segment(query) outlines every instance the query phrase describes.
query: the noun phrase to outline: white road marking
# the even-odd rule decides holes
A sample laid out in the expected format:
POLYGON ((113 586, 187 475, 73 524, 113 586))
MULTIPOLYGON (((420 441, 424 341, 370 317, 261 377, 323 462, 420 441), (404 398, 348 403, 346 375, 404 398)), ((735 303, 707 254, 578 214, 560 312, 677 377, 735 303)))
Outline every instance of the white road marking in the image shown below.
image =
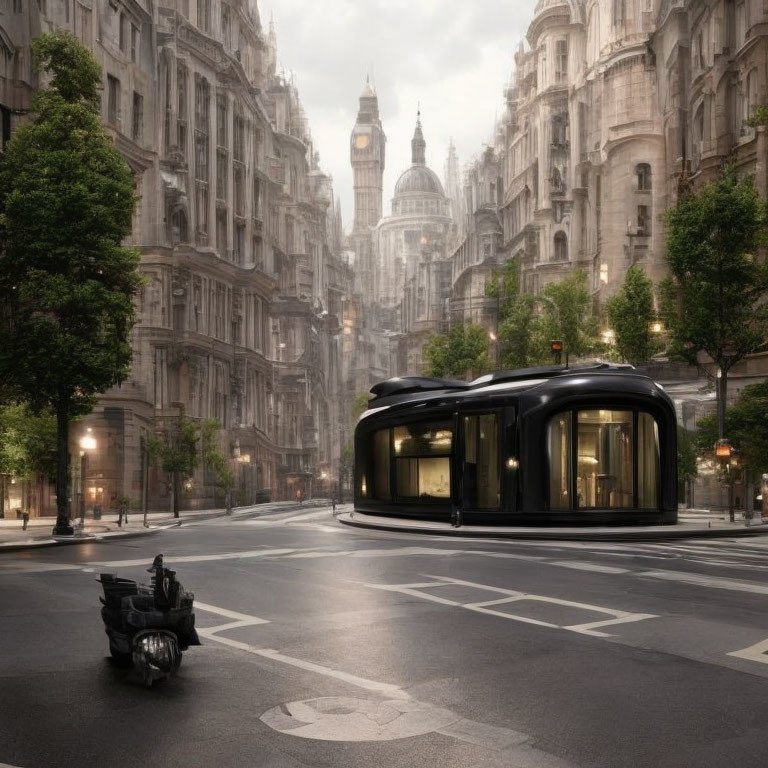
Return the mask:
MULTIPOLYGON (((195 600, 193 608, 219 615, 236 620, 238 622, 248 622, 255 625, 260 624, 269 623, 269 621, 255 616, 244 614, 215 606, 195 600)), ((215 628, 208 628, 218 631, 222 628, 217 627, 215 628)))
MULTIPOLYGON (((165 558, 165 563, 189 563, 238 559, 246 559, 275 556, 289 554, 299 550, 292 548, 284 548, 282 549, 263 549, 248 551, 234 552, 211 555, 169 556, 165 558)), ((99 561, 89 561, 89 565, 109 567, 125 567, 138 566, 152 563, 153 557, 133 560, 99 561)))
POLYGON ((639 621, 651 618, 657 618, 657 615, 636 613, 544 596, 536 595, 457 579, 426 574, 433 581, 414 584, 393 585, 389 584, 365 584, 367 587, 404 594, 440 604, 448 605, 524 623, 567 630, 596 637, 610 637, 608 633, 600 632, 598 628, 639 621), (526 616, 495 610, 493 606, 522 601, 546 603, 607 615, 613 618, 572 625, 560 625, 526 616), (476 589, 504 595, 502 599, 471 603, 463 603, 438 596, 423 590, 454 585, 470 587, 476 589))
POLYGON ((346 697, 324 697, 290 702, 268 710, 259 718, 267 725, 280 732, 303 738, 345 742, 384 741, 415 737, 438 731, 461 719, 460 715, 447 710, 410 700, 395 700, 383 701, 346 697))
POLYGON ((768 585, 758 584, 722 577, 718 577, 701 574, 678 571, 660 570, 639 572, 638 576, 690 584, 695 586, 744 592, 756 594, 768 594, 768 585))
POLYGON ((761 663, 768 664, 768 640, 764 640, 754 645, 741 650, 728 653, 727 655, 761 663))
POLYGON ((627 569, 594 563, 574 561, 553 561, 548 564, 572 569, 586 571, 601 573, 620 574, 631 572, 627 569))
POLYGON ((346 672, 285 655, 274 649, 262 648, 227 638, 216 636, 207 630, 197 631, 212 640, 255 655, 342 681, 359 688, 397 699, 409 699, 408 695, 397 686, 360 677, 346 672))
POLYGON ((0 575, 18 573, 26 574, 56 571, 77 570, 81 570, 81 565, 73 564, 58 564, 35 562, 14 561, 7 563, 0 563, 0 575))

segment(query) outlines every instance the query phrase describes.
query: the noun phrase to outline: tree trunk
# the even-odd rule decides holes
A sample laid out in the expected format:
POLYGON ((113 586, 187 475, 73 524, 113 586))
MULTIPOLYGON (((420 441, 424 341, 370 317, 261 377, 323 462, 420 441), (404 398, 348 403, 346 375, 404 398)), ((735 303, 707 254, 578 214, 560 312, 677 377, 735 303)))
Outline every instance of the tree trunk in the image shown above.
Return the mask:
POLYGON ((57 425, 57 451, 58 455, 56 484, 57 502, 57 518, 53 531, 53 535, 73 535, 74 530, 70 523, 68 508, 69 455, 68 434, 69 420, 68 403, 61 397, 56 411, 57 425))
POLYGON ((177 471, 172 474, 172 506, 174 519, 179 517, 179 505, 180 479, 177 471))
POLYGON ((148 524, 147 518, 148 512, 149 480, 149 455, 147 449, 146 440, 143 435, 141 438, 141 453, 142 477, 141 500, 143 516, 143 522, 145 528, 148 524))
POLYGON ((717 380, 717 411, 718 433, 718 439, 723 439, 725 436, 725 415, 727 395, 727 371, 721 368, 721 375, 717 380))

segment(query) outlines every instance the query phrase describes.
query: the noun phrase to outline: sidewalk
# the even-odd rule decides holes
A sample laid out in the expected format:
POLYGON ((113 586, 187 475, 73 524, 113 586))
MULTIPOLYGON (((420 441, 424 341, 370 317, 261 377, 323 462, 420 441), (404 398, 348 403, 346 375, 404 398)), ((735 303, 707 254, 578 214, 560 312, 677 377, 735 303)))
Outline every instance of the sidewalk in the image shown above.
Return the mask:
POLYGON ((677 525, 655 526, 590 526, 576 527, 554 526, 495 526, 463 525, 457 528, 447 522, 429 521, 380 516, 356 512, 341 514, 338 519, 343 524, 354 527, 407 533, 495 539, 584 541, 643 541, 697 538, 740 537, 768 534, 768 519, 758 523, 758 518, 748 527, 743 519, 732 523, 718 513, 685 515, 681 512, 677 525))
MULTIPOLYGON (((180 511, 178 519, 167 512, 150 512, 147 516, 147 527, 143 527, 143 512, 131 512, 128 516, 128 522, 118 527, 118 513, 103 514, 100 520, 86 519, 84 528, 79 528, 80 518, 73 519, 72 523, 75 528, 75 536, 59 537, 52 536, 55 517, 30 518, 26 532, 22 528, 22 520, 0 519, 0 553, 21 549, 75 544, 121 538, 149 535, 165 529, 193 522, 226 516, 226 509, 180 511)), ((293 501, 271 502, 249 506, 233 508, 231 518, 256 517, 272 513, 289 512, 321 506, 330 506, 330 501, 325 499, 306 500, 300 505, 293 501)))

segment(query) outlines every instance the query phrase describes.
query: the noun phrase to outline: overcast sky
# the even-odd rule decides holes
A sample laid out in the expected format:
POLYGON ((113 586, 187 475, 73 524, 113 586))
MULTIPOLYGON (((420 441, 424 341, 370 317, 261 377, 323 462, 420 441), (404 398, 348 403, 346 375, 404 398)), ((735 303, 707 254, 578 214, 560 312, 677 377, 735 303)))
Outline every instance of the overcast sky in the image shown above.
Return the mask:
POLYGON ((271 11, 276 25, 279 65, 289 74, 292 70, 324 170, 333 177, 335 194, 341 200, 345 229, 351 229, 353 214, 352 174, 349 159, 349 141, 366 75, 369 71, 377 91, 382 122, 387 138, 386 165, 384 180, 384 215, 390 214, 392 192, 398 176, 410 165, 410 144, 415 124, 417 102, 421 103, 422 122, 427 148, 427 164, 443 179, 449 140, 453 137, 462 167, 491 138, 495 115, 502 113, 504 88, 513 66, 513 55, 531 19, 535 0, 263 0, 260 4, 263 26, 267 28, 271 11))

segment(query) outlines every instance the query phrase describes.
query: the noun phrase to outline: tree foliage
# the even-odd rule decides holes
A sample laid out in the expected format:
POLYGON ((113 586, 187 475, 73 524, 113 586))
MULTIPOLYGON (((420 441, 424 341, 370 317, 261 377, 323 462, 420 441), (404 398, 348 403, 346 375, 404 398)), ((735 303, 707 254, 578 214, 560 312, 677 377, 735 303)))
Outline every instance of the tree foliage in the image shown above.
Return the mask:
POLYGON ((615 333, 617 351, 623 359, 634 365, 648 361, 652 356, 661 350, 662 346, 652 332, 652 324, 656 316, 653 299, 653 284, 640 265, 633 265, 627 272, 621 292, 608 300, 606 310, 610 324, 615 333))
POLYGON ((677 446, 678 460, 677 464, 678 472, 678 483, 680 487, 697 476, 698 472, 696 447, 697 443, 695 434, 678 425, 677 434, 677 446))
MULTIPOLYGON (((728 438, 736 449, 739 461, 754 478, 768 471, 768 382, 746 386, 732 406, 727 407, 725 413, 725 427, 728 438)), ((696 436, 696 446, 700 454, 712 454, 718 435, 716 417, 712 415, 699 420, 696 436)))
POLYGON ((56 475, 56 422, 54 417, 47 413, 38 415, 32 414, 26 405, 12 403, 0 408, 0 473, 22 477, 30 477, 38 473, 51 477, 56 475))
POLYGON ((235 478, 231 462, 226 451, 220 447, 218 436, 221 426, 220 422, 216 419, 205 419, 200 426, 200 430, 203 466, 207 467, 212 475, 216 488, 226 493, 234 488, 235 478))
POLYGON ((193 477, 201 459, 200 440, 200 429, 198 424, 182 412, 179 417, 170 422, 166 429, 156 434, 150 434, 147 439, 147 450, 150 460, 158 462, 163 471, 183 482, 193 477))
POLYGON ((541 328, 542 335, 546 340, 557 339, 562 340, 566 365, 571 357, 579 357, 594 351, 600 346, 599 331, 599 319, 592 314, 592 298, 589 292, 586 273, 578 269, 559 282, 547 284, 542 291, 543 305, 543 314, 541 328))
POLYGON ((490 368, 488 331, 480 325, 454 325, 447 335, 438 335, 431 337, 425 345, 423 352, 427 363, 425 375, 439 377, 456 377, 460 378, 475 377, 487 372, 490 368))
POLYGON ((140 285, 138 252, 120 245, 131 229, 135 198, 131 170, 102 128, 97 104, 102 72, 91 53, 67 33, 44 34, 31 45, 36 65, 50 76, 49 86, 38 93, 33 102, 35 121, 17 129, 0 160, 0 377, 19 399, 27 402, 34 413, 50 410, 57 415, 58 446, 57 489, 59 521, 66 521, 66 494, 68 419, 90 411, 98 394, 127 377, 131 359, 129 333, 134 322, 134 298, 140 285))
POLYGON ((713 375, 700 361, 702 353, 712 360, 722 374, 718 382, 719 433, 723 433, 728 373, 733 366, 763 345, 768 331, 768 304, 760 302, 768 287, 768 265, 756 255, 766 236, 766 208, 757 191, 752 177, 738 178, 733 168, 727 168, 718 178, 695 193, 689 191, 680 198, 676 207, 667 213, 667 261, 671 274, 660 286, 661 309, 670 340, 670 355, 697 367, 706 374, 713 375))
POLYGON ((506 369, 522 368, 548 361, 547 346, 543 338, 540 318, 536 310, 536 299, 531 295, 520 292, 520 261, 510 259, 492 278, 486 286, 486 296, 498 298, 498 318, 499 368, 506 369))
POLYGON ((755 257, 765 234, 765 208, 750 176, 739 181, 733 169, 728 169, 715 181, 703 187, 698 193, 685 196, 667 215, 667 261, 672 275, 662 283, 662 307, 671 342, 671 354, 693 365, 698 365, 700 352, 705 352, 725 373, 744 357, 761 346, 768 330, 768 307, 754 305, 768 288, 768 267, 755 257))

